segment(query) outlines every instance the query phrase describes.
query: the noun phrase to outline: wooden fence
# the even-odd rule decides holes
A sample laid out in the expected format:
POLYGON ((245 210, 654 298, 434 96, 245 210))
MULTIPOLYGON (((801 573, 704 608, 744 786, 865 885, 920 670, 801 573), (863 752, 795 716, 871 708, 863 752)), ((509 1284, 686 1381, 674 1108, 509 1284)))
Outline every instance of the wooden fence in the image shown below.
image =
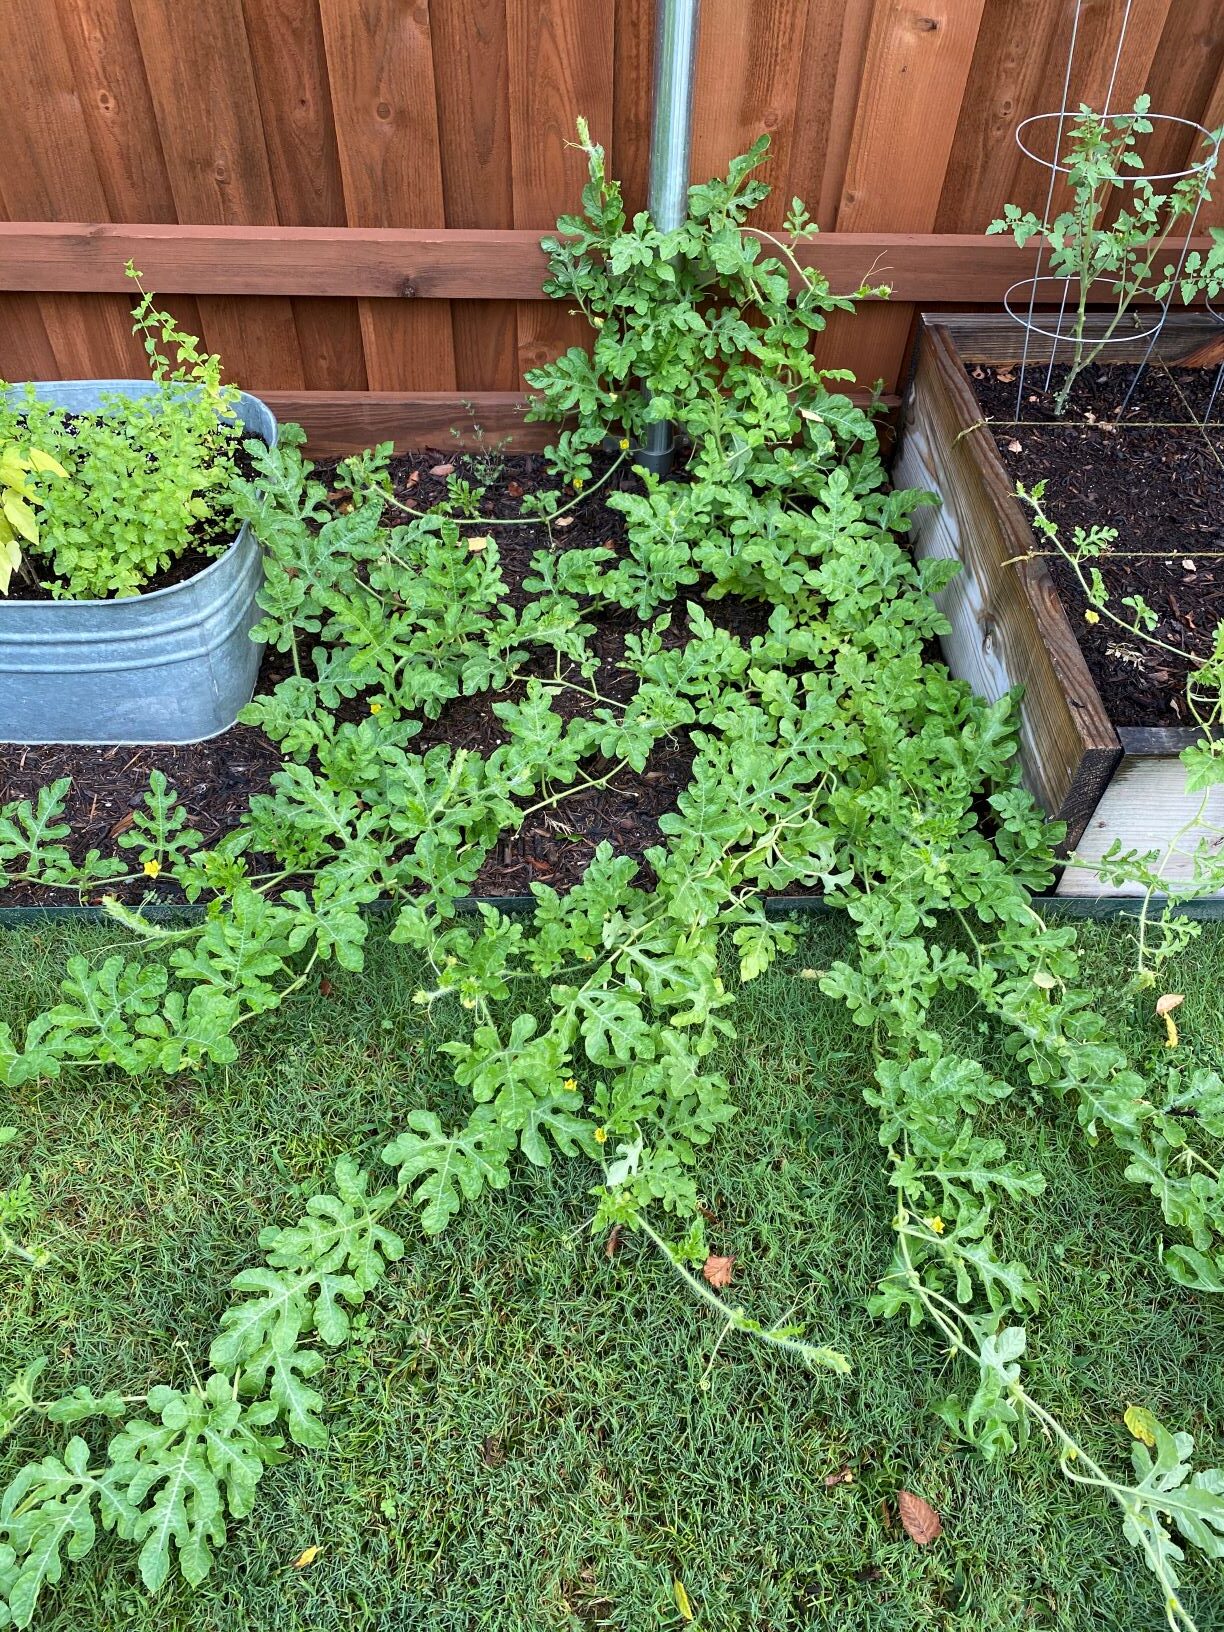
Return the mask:
MULTIPOLYGON (((538 235, 576 201, 583 165, 569 143, 579 113, 607 146, 632 208, 643 204, 647 163, 653 0, 2 0, 0 34, 6 98, 0 193, 0 378, 138 375, 143 359, 130 338, 121 263, 130 254, 183 322, 223 356, 231 375, 307 425, 317 446, 350 446, 374 435, 428 438, 456 418, 456 392, 492 430, 510 422, 524 370, 582 333, 570 315, 541 299, 538 235)), ((814 256, 846 288, 871 270, 894 285, 898 303, 835 321, 823 343, 826 360, 894 385, 904 360, 914 304, 994 302, 1032 258, 979 233, 1006 200, 1041 208, 1047 179, 1013 145, 1017 120, 1059 104, 1073 0, 703 0, 693 160, 695 178, 714 173, 764 129, 774 138, 764 224, 776 224, 792 194, 803 195, 826 233, 814 256)), ((1155 106, 1213 127, 1224 122, 1224 9, 1219 0, 1133 0, 1114 103, 1149 89, 1155 106)), ((1085 0, 1072 99, 1099 103, 1107 86, 1124 0, 1085 0)), ((1186 162, 1191 133, 1173 126, 1156 133, 1161 169, 1186 162)))

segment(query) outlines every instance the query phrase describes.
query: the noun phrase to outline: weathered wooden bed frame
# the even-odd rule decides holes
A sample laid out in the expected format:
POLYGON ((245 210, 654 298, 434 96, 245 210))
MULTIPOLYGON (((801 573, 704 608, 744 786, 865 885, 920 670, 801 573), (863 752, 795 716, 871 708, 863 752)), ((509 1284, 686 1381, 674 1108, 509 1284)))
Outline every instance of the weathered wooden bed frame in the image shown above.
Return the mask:
MULTIPOLYGON (((1092 868, 1116 839, 1127 849, 1167 848, 1170 879, 1190 869, 1189 850, 1177 848, 1180 831, 1198 809, 1202 795, 1186 795, 1178 753, 1197 738, 1193 730, 1117 727, 1090 674, 1027 519, 966 374, 966 366, 1019 364, 1025 331, 1006 314, 938 313, 921 316, 912 376, 905 392, 894 475, 897 485, 931 488, 943 502, 917 512, 913 541, 917 555, 956 558, 963 568, 938 599, 953 628, 941 643, 950 669, 990 701, 1021 685, 1020 750, 1024 781, 1049 815, 1068 824, 1064 851, 1081 865, 1065 869, 1057 893, 1074 897, 1136 892, 1110 890, 1092 868)), ((1152 356, 1172 364, 1221 328, 1209 314, 1170 313, 1152 356)), ((1149 341, 1137 335, 1109 347, 1111 361, 1139 361, 1149 341)), ((1051 342, 1033 334, 1028 349, 1029 363, 1046 363, 1051 342)), ((1208 817, 1224 828, 1224 790, 1213 790, 1208 817)), ((1149 313, 1135 316, 1133 330, 1151 322, 1149 313)), ((1105 318, 1092 318, 1090 332, 1101 333, 1105 318)))

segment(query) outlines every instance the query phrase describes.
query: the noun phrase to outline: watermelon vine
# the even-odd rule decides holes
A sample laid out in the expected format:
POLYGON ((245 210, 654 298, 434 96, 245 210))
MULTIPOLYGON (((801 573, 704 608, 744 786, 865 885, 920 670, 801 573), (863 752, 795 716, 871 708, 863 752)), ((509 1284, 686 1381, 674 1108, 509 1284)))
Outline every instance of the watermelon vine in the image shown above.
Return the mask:
MULTIPOLYGON (((1124 1531, 1156 1576, 1170 1626, 1193 1627, 1177 1591, 1183 1555, 1224 1556, 1224 1471, 1190 1469, 1190 1437, 1136 1414, 1133 1479, 1116 1478, 1029 1393, 1022 1364, 1039 1295, 1025 1267, 997 1249, 998 1211, 1042 1196, 1045 1176, 998 1135, 993 1111, 1017 1089, 1071 1099, 1089 1138, 1112 1137, 1165 1212, 1173 1278, 1200 1291, 1224 1291, 1223 1083, 1206 1071, 1184 1081, 1168 1056, 1142 1075, 1107 1036, 1079 972, 1074 928, 1042 921, 1030 898, 1050 882, 1056 837, 1018 783, 1013 699, 987 706, 928 657, 950 564, 913 561, 904 534, 922 494, 888 489, 873 419, 812 356, 828 314, 884 292, 837 296, 794 253, 815 229, 796 200, 781 238, 752 229, 763 139, 721 179, 691 190, 688 220, 671 234, 625 212, 599 149, 581 132, 591 168, 582 208, 548 243, 552 293, 588 316, 594 340, 534 372, 539 417, 568 423, 548 457, 574 497, 551 492, 523 507, 548 532, 517 605, 507 594, 497 530, 463 489, 423 514, 392 496, 384 446, 341 468, 351 503, 332 504, 291 433, 253 454, 258 472, 238 499, 269 554, 260 636, 290 656, 292 673, 245 714, 281 747, 285 762, 233 833, 205 849, 160 776, 116 855, 72 854, 61 783, 0 813, 0 861, 8 878, 90 893, 133 875, 166 878, 209 908, 202 923, 172 928, 113 900, 129 950, 70 961, 59 1002, 17 1037, 0 1024, 0 1082, 18 1086, 84 1060, 139 1074, 236 1061, 245 1022, 285 1001, 322 965, 360 969, 374 900, 398 902, 391 938, 420 950, 432 973, 417 997, 422 1027, 442 1005, 470 1017, 469 1035, 444 1047, 471 1111, 452 1126, 424 1108, 387 1133, 385 1187, 346 1160, 296 1225, 264 1235, 262 1264, 242 1272, 196 1388, 38 1400, 36 1368, 9 1386, 6 1426, 37 1412, 62 1430, 112 1418, 121 1425, 107 1442, 93 1428, 19 1470, 0 1499, 0 1616, 27 1627, 41 1595, 108 1530, 137 1545, 144 1583, 156 1591, 174 1566, 197 1583, 286 1444, 321 1445, 325 1358, 402 1248, 406 1217, 431 1234, 511 1180, 516 1162, 587 1161, 596 1190, 594 1228, 640 1229, 684 1277, 705 1255, 700 1207, 703 1152, 736 1114, 717 1048, 735 1029, 735 991, 793 948, 793 931, 765 914, 768 895, 816 888, 853 923, 857 952, 817 976, 872 1036, 877 1068, 866 1098, 879 1119, 897 1245, 872 1307, 937 1331, 962 1362, 943 1420, 991 1458, 1040 1425, 1067 1476, 1119 1505, 1124 1531), (602 846, 567 895, 537 884, 532 917, 456 914, 491 849, 531 813, 646 763, 653 749, 682 732, 692 747, 692 774, 645 865, 602 846), (628 450, 656 418, 674 421, 691 445, 685 480, 606 491, 627 526, 624 550, 565 548, 562 523, 595 490, 602 446, 628 450), (455 699, 493 690, 505 741, 487 755, 412 740, 455 699), (939 1028, 940 998, 969 992, 1007 1050, 1007 1077, 950 1044, 939 1028), (635 686, 626 703, 599 694, 591 615, 615 606, 640 620, 620 662, 635 686), (767 608, 758 633, 743 637, 718 620, 728 596, 767 608)), ((792 1329, 771 1330, 699 1287, 733 1328, 843 1374, 848 1358, 792 1329)))

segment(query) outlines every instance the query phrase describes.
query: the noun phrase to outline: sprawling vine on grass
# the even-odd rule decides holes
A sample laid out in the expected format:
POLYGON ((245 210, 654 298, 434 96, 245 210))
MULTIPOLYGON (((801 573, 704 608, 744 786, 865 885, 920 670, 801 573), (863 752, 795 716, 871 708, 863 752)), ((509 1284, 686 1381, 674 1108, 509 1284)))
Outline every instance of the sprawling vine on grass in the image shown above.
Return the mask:
MULTIPOLYGON (((1023 1152, 1008 1151, 997 1106, 1019 1083, 1076 1095, 1090 1133, 1133 1125, 1171 1225, 1191 1238, 1169 1249, 1180 1278, 1219 1276, 1222 1232, 1199 1171, 1188 1173, 1169 1130, 1193 1126, 1206 1142, 1220 1134, 1209 1088, 1137 1073, 1104 1037, 1078 980, 1074 931, 1044 923, 1029 904, 1052 872, 1051 834, 1017 781, 1011 700, 985 705, 927 658, 948 563, 916 564, 902 541, 920 494, 888 491, 870 412, 832 390, 810 344, 828 313, 852 303, 800 266, 796 245, 811 235, 797 200, 783 239, 753 232, 748 213, 765 196, 750 174, 764 145, 692 194, 688 221, 661 234, 644 215, 627 224, 594 145, 583 215, 549 243, 554 292, 590 316, 594 356, 576 350, 536 372, 542 416, 577 414, 554 465, 582 498, 537 500, 529 516, 493 524, 453 486, 446 504, 408 514, 386 483, 386 449, 348 462, 352 507, 333 512, 291 434, 255 454, 260 473, 241 499, 270 561, 260 634, 291 656, 293 672, 247 718, 285 754, 269 791, 237 829, 210 850, 187 827, 164 780, 123 840, 130 857, 72 856, 60 785, 0 819, 0 858, 11 877, 90 891, 134 870, 209 903, 203 923, 170 928, 115 902, 111 912, 144 946, 71 961, 60 1002, 16 1038, 0 1026, 0 1080, 56 1075, 65 1061, 182 1071, 238 1057, 237 1028, 299 988, 322 961, 360 969, 368 928, 362 909, 379 896, 400 902, 392 937, 420 949, 433 973, 417 996, 423 1025, 441 1004, 470 1016, 470 1033, 445 1047, 470 1113, 449 1126, 434 1108, 410 1111, 384 1148, 396 1182, 371 1197, 364 1176, 343 1165, 335 1191, 242 1275, 198 1389, 155 1391, 105 1448, 78 1439, 20 1471, 0 1502, 0 1556, 10 1615, 27 1625, 42 1584, 94 1545, 97 1523, 141 1542, 145 1580, 165 1577, 172 1538, 196 1581, 283 1432, 302 1444, 323 1433, 314 1379, 357 1302, 401 1248, 383 1220, 409 1197, 427 1232, 488 1192, 505 1187, 518 1157, 546 1166, 558 1155, 591 1162, 595 1228, 638 1227, 684 1275, 704 1257, 700 1208, 702 1150, 734 1116, 719 1043, 734 1030, 734 983, 757 978, 793 941, 763 910, 767 894, 819 887, 856 927, 857 955, 819 976, 873 1035, 879 1059, 870 1098, 895 1193, 896 1260, 882 1280, 876 1307, 934 1325, 971 1364, 969 1395, 948 1400, 945 1419, 989 1456, 1007 1450, 1035 1418, 1056 1437, 1068 1475, 1094 1484, 1125 1508, 1127 1532, 1159 1575, 1172 1625, 1190 1624, 1176 1597, 1171 1529, 1210 1558, 1224 1550, 1224 1474, 1197 1473, 1186 1486, 1188 1442, 1145 1418, 1131 1484, 1112 1480, 1022 1386, 1023 1321, 1038 1302, 1027 1270, 997 1248, 996 1213, 1031 1203, 1045 1185, 1023 1152), (483 907, 473 920, 456 912, 498 838, 573 792, 642 769, 654 747, 683 732, 692 745, 690 781, 647 858, 649 889, 633 861, 602 847, 567 895, 537 884, 531 920, 483 907), (683 481, 649 479, 607 493, 627 522, 624 550, 566 549, 557 522, 588 501, 600 443, 629 447, 651 417, 668 417, 692 447, 683 481), (486 756, 444 745, 414 752, 412 739, 458 697, 496 690, 505 741, 486 756), (993 1020, 1015 1067, 1006 1079, 941 1034, 938 1005, 947 991, 972 993, 993 1020), (591 617, 605 606, 631 608, 641 621, 621 664, 637 687, 625 703, 599 694, 591 617), (497 525, 544 522, 551 545, 538 551, 519 606, 502 577, 497 525), (749 639, 717 620, 725 598, 764 602, 769 623, 749 639)), ((130 1401, 38 1401, 28 1376, 14 1385, 10 1415, 128 1416, 130 1401)), ((844 1371, 847 1362, 790 1328, 762 1330, 743 1310, 722 1308, 730 1326, 844 1371)))

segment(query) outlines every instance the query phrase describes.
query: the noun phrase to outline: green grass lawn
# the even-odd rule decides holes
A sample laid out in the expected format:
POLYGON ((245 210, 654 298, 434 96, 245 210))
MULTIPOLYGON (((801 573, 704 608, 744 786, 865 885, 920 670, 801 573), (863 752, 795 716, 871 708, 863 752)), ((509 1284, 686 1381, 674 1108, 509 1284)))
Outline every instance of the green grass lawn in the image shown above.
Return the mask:
MULTIPOLYGON (((795 956, 744 994, 725 1062, 744 1110, 708 1158, 711 1248, 737 1256, 735 1295, 770 1320, 793 1313, 855 1362, 850 1379, 804 1371, 735 1336, 714 1350, 720 1327, 647 1244, 630 1239, 612 1259, 585 1231, 593 1171, 583 1162, 521 1172, 512 1187, 428 1241, 401 1215, 408 1253, 356 1321, 352 1344, 322 1379, 333 1437, 326 1452, 296 1452, 265 1476, 255 1516, 238 1525, 204 1588, 144 1596, 131 1547, 108 1538, 43 1602, 39 1632, 436 1632, 681 1627, 672 1581, 688 1589, 698 1632, 781 1632, 785 1629, 1135 1632, 1164 1625, 1156 1589, 1103 1502, 1068 1487, 1041 1441, 996 1468, 952 1440, 930 1408, 957 1379, 932 1332, 868 1319, 862 1301, 890 1257, 889 1201, 873 1117, 859 1097, 871 1065, 866 1037, 799 972, 838 955, 845 928, 818 923, 795 956), (921 1551, 896 1526, 893 1502, 902 1487, 920 1493, 944 1515, 945 1537, 921 1551), (301 1570, 292 1561, 313 1544, 318 1558, 301 1570), (845 1465, 855 1482, 826 1484, 845 1465)), ((234 1272, 256 1259, 259 1228, 290 1221, 344 1151, 370 1162, 410 1108, 449 1105, 442 1015, 429 1022, 410 1000, 419 978, 411 955, 379 943, 365 972, 245 1028, 241 1064, 193 1079, 130 1081, 93 1069, 17 1095, 1 1116, 21 1133, 1 1154, 10 1172, 29 1170, 44 1214, 28 1235, 53 1261, 38 1274, 6 1261, 0 1376, 47 1353, 47 1384, 137 1391, 157 1380, 183 1382, 204 1358, 234 1272)), ((1087 1146, 1069 1108, 1018 1097, 1005 1111, 1008 1139, 1038 1157, 1051 1189, 1003 1229, 1007 1250, 1032 1265, 1046 1301, 1029 1323, 1032 1388, 1111 1469, 1128 1466, 1127 1403, 1141 1400, 1198 1437, 1200 1456, 1223 1459, 1224 1308, 1175 1287, 1159 1271, 1156 1205, 1122 1180, 1119 1157, 1087 1146)), ((113 941, 113 931, 54 927, 0 935, 0 1014, 17 1022, 50 1000, 68 951, 113 941)), ((1186 1053, 1218 1064, 1224 1046, 1224 936, 1209 929, 1176 970, 1186 1053)), ((1118 928, 1086 930, 1093 972, 1128 1047, 1155 1046, 1150 1004, 1126 993, 1126 937, 1118 928)), ((1203 1632, 1224 1628, 1224 1598, 1201 1571, 1189 1574, 1185 1598, 1203 1632)), ((45 1428, 23 1426, 5 1450, 6 1471, 44 1443, 45 1428)))

